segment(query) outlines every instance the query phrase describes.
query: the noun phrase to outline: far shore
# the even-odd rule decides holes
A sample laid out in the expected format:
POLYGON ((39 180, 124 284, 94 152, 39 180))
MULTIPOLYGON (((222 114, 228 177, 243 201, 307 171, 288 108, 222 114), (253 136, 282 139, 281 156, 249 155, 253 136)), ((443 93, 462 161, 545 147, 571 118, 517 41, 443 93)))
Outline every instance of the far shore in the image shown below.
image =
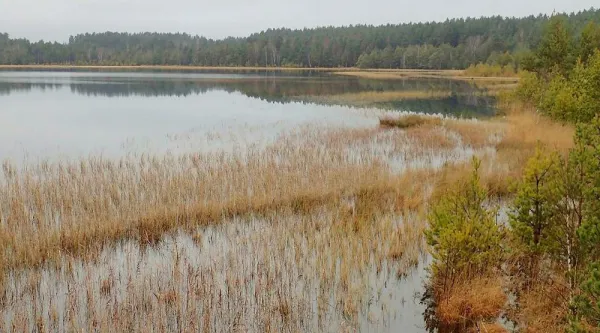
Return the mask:
POLYGON ((84 70, 89 69, 100 70, 104 69, 109 70, 137 70, 141 69, 152 70, 171 70, 175 71, 196 70, 213 70, 236 71, 318 71, 322 72, 347 71, 358 71, 358 68, 313 68, 291 67, 268 67, 236 66, 195 66, 173 65, 67 65, 57 64, 55 65, 0 65, 0 70, 15 69, 27 70, 30 69, 46 69, 50 70, 55 69, 67 70, 74 69, 80 69, 84 70))
POLYGON ((510 77, 478 76, 470 76, 466 75, 464 70, 440 70, 418 69, 364 69, 353 67, 308 68, 304 67, 248 67, 220 66, 222 67, 208 66, 148 65, 117 65, 113 66, 103 65, 0 65, 0 70, 150 70, 173 71, 258 71, 289 72, 310 71, 328 73, 335 75, 359 77, 359 78, 388 80, 412 78, 441 78, 457 80, 490 81, 517 82, 519 78, 515 76, 510 77))

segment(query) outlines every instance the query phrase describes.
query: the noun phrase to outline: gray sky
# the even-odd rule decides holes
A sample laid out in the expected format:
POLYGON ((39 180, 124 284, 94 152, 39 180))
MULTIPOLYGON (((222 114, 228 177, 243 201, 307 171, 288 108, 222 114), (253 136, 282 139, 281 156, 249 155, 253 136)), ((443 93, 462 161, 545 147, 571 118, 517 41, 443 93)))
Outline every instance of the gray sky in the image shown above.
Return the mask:
POLYGON ((24 37, 36 41, 40 39, 66 41, 70 35, 85 32, 121 31, 132 32, 148 31, 169 32, 184 32, 201 35, 211 38, 222 38, 228 36, 243 36, 269 28, 283 27, 298 28, 332 25, 336 26, 354 24, 379 24, 424 21, 438 21, 456 17, 500 15, 507 16, 525 16, 531 14, 550 13, 554 10, 571 12, 586 9, 598 4, 597 0, 457 0, 453 1, 437 0, 422 1, 414 0, 209 0, 0 0, 0 32, 7 32, 13 37, 24 37))

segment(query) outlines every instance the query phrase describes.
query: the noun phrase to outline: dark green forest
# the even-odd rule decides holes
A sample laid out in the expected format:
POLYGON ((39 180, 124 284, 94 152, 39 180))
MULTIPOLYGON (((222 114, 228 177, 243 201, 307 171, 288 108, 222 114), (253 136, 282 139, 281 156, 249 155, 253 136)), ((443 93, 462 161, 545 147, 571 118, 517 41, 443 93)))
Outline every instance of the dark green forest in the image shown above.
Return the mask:
MULTIPOLYGON (((307 67, 345 67, 435 69, 463 69, 473 64, 484 63, 518 68, 523 58, 539 44, 550 15, 534 15, 522 18, 485 17, 479 18, 453 19, 442 22, 413 23, 377 26, 360 25, 343 27, 323 27, 303 30, 271 29, 242 38, 231 38, 216 40, 179 33, 119 33, 113 32, 82 34, 70 37, 68 43, 34 42, 23 39, 11 39, 8 34, 0 34, 0 64, 9 65, 50 64, 95 65, 266 66, 307 67)), ((564 15, 568 24, 570 34, 578 37, 588 22, 600 22, 600 10, 592 9, 564 15)))

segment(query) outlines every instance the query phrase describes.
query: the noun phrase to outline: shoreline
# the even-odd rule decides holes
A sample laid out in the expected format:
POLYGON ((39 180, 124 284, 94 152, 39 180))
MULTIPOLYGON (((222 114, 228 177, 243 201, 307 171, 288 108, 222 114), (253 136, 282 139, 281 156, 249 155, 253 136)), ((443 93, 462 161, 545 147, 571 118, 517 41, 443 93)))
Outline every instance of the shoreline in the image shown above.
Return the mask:
POLYGON ((315 68, 293 67, 270 67, 228 66, 195 66, 173 65, 0 65, 0 70, 20 69, 18 70, 40 69, 51 70, 55 69, 68 70, 76 70, 80 69, 84 70, 88 69, 107 70, 162 70, 183 71, 187 70, 192 71, 211 70, 234 71, 276 71, 280 72, 289 71, 314 71, 323 72, 346 71, 354 71, 359 69, 349 68, 315 68))
POLYGON ((493 81, 516 82, 520 79, 516 76, 512 77, 502 77, 470 76, 464 75, 464 70, 398 69, 364 69, 353 67, 320 67, 316 68, 296 67, 256 67, 242 66, 238 67, 232 66, 192 66, 170 65, 0 65, 0 71, 13 70, 106 70, 114 71, 125 70, 148 70, 171 71, 229 71, 233 72, 252 71, 283 72, 298 72, 302 71, 327 73, 338 76, 348 76, 367 79, 377 79, 386 80, 420 78, 437 78, 457 80, 478 81, 493 81))

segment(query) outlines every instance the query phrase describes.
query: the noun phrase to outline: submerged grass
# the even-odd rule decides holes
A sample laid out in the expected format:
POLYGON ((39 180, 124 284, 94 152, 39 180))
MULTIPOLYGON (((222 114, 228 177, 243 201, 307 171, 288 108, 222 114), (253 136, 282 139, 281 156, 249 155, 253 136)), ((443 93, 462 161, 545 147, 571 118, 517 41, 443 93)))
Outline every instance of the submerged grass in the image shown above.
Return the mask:
POLYGON ((230 153, 128 158, 118 161, 91 158, 75 163, 43 163, 21 167, 5 162, 0 201, 2 243, 0 250, 5 279, 2 303, 6 327, 28 331, 35 326, 58 330, 93 330, 142 331, 141 324, 150 320, 157 331, 199 330, 212 332, 235 329, 247 331, 291 331, 342 330, 357 326, 360 319, 382 304, 367 301, 384 286, 372 284, 379 279, 391 284, 417 264, 422 251, 423 209, 429 192, 427 182, 414 182, 418 179, 436 181, 437 170, 428 167, 438 155, 451 160, 457 144, 421 144, 420 137, 404 131, 393 132, 368 129, 318 131, 311 128, 288 134, 271 146, 230 153), (174 254, 164 262, 153 256, 176 229, 184 237, 170 246, 174 254), (424 166, 404 169, 402 173, 394 173, 389 163, 410 161, 421 159, 424 166), (112 255, 122 244, 134 246, 112 255))
POLYGON ((238 154, 193 155, 156 157, 142 156, 137 160, 110 161, 101 159, 84 160, 79 163, 43 163, 36 167, 26 167, 22 170, 8 163, 4 163, 4 184, 0 188, 0 205, 3 217, 0 229, 2 260, 5 267, 27 267, 55 259, 64 253, 76 255, 123 238, 135 238, 145 243, 154 241, 165 232, 174 228, 216 223, 225 218, 249 214, 265 214, 282 209, 291 209, 299 213, 307 212, 311 207, 327 204, 353 194, 380 196, 392 189, 391 175, 384 165, 374 159, 364 165, 348 162, 341 153, 313 145, 298 150, 281 146, 238 154))
MULTIPOLYGON (((401 197, 407 178, 393 173, 389 163, 401 163, 403 170, 411 169, 406 164, 416 160, 427 165, 438 159, 452 159, 452 149, 458 144, 447 139, 434 142, 424 133, 412 132, 388 134, 369 129, 333 131, 326 133, 302 131, 283 138, 271 146, 232 153, 214 153, 156 157, 144 155, 115 161, 98 158, 91 158, 75 162, 43 163, 19 167, 6 161, 3 166, 4 175, 0 187, 0 209, 2 220, 0 227, 0 267, 7 269, 30 267, 59 260, 63 255, 84 256, 96 253, 105 245, 124 239, 136 239, 142 243, 153 243, 169 230, 212 224, 235 216, 254 215, 265 216, 281 210, 291 210, 299 214, 309 213, 315 207, 339 204, 341 200, 351 198, 376 204, 391 194, 401 197), (425 142, 432 142, 426 146, 420 146, 425 142)), ((440 132, 440 138, 449 134, 440 132)))
POLYGON ((16 331, 31 329, 33 315, 46 329, 62 331, 72 329, 89 331, 97 329, 123 331, 190 331, 217 332, 234 330, 251 331, 339 331, 354 326, 366 312, 375 311, 387 297, 381 297, 381 289, 410 268, 419 257, 422 249, 421 233, 426 223, 416 215, 404 215, 400 220, 383 214, 377 219, 362 219, 350 211, 333 209, 302 216, 290 212, 265 219, 253 218, 229 220, 224 224, 203 228, 200 245, 184 233, 163 237, 156 247, 141 247, 135 242, 127 242, 117 246, 116 250, 106 251, 92 263, 69 259, 63 264, 71 269, 46 268, 40 274, 28 272, 11 275, 5 313, 14 319, 9 322, 16 331), (403 259, 388 260, 387 250, 392 242, 402 245, 403 259), (57 297, 64 292, 68 297, 57 297))
POLYGON ((388 128, 334 129, 306 128, 284 135, 271 145, 221 153, 126 157, 117 161, 91 157, 77 162, 42 163, 22 166, 5 162, 0 187, 0 273, 0 300, 6 329, 21 331, 42 330, 143 331, 143 324, 151 321, 154 331, 344 331, 365 325, 385 316, 390 301, 381 297, 384 288, 414 267, 422 254, 426 204, 471 171, 467 162, 473 154, 483 158, 482 181, 500 196, 509 195, 508 180, 536 140, 568 147, 566 127, 556 136, 557 128, 529 114, 509 113, 506 118, 490 121, 459 120, 414 116, 389 120, 388 128))

